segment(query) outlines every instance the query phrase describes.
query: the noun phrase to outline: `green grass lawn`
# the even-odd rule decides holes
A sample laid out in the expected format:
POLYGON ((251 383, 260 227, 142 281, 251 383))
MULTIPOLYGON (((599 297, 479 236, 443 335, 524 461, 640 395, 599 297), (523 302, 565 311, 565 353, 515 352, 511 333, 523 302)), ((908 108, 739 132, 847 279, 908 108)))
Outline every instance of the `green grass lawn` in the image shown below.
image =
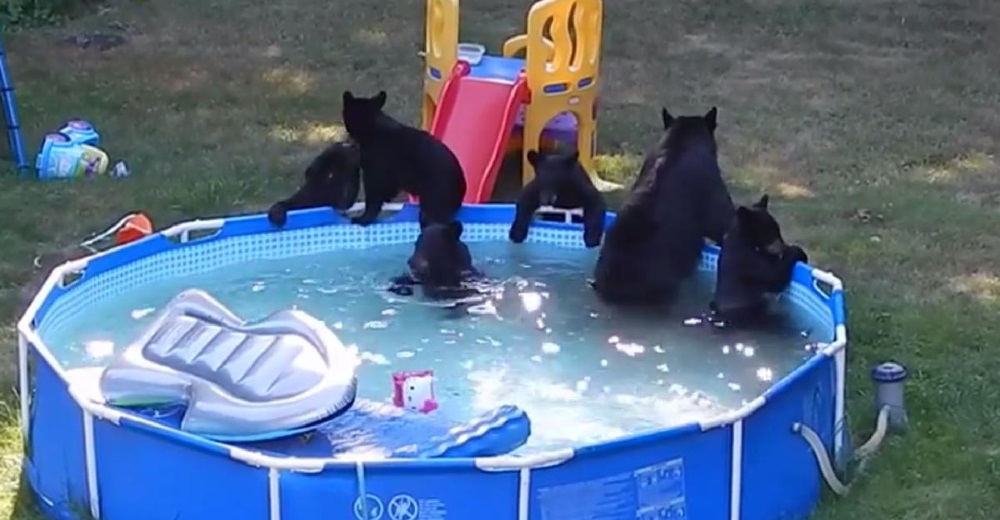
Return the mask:
MULTIPOLYGON (((997 354, 1000 301, 1000 184, 996 154, 1000 145, 1000 50, 1000 3, 981 0, 736 0, 701 1, 610 0, 606 2, 600 147, 606 177, 625 180, 633 171, 636 155, 659 131, 659 107, 665 103, 675 114, 702 113, 714 104, 720 108, 720 152, 727 177, 740 202, 767 191, 788 238, 806 245, 814 264, 834 271, 847 282, 850 314, 849 409, 856 434, 866 435, 871 425, 869 368, 890 357, 906 363, 913 373, 908 395, 912 433, 887 443, 849 499, 827 499, 816 518, 831 520, 997 519, 1000 502, 1000 362, 997 354)), ((17 298, 37 253, 74 243, 133 209, 146 210, 161 227, 183 219, 261 210, 294 187, 306 162, 324 141, 338 133, 340 91, 389 91, 388 109, 406 121, 417 122, 423 30, 423 2, 194 0, 139 3, 114 0, 95 14, 56 29, 38 29, 4 36, 31 154, 43 132, 74 116, 86 117, 100 128, 107 152, 132 166, 132 178, 45 183, 0 176, 0 281, 6 380, 13 381, 17 298), (65 44, 67 37, 95 30, 120 32, 129 42, 105 52, 65 44)), ((496 53, 505 38, 523 30, 527 1, 463 0, 463 40, 483 42, 496 53)), ((32 518, 33 511, 19 483, 18 415, 8 405, 0 438, 0 508, 14 519, 32 518)))

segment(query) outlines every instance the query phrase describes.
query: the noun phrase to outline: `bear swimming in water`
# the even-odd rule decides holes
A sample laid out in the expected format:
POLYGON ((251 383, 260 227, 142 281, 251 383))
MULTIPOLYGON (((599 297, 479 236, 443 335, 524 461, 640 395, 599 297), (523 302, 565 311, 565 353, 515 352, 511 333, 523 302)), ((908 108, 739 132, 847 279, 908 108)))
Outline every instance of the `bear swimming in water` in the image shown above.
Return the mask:
POLYGON ((389 290, 394 293, 402 295, 412 295, 414 285, 421 285, 425 297, 431 299, 441 299, 460 298, 479 293, 466 283, 481 278, 481 273, 473 266, 471 254, 468 247, 461 239, 463 224, 457 220, 446 224, 432 223, 423 228, 414 245, 414 250, 408 261, 408 273, 394 279, 389 290))
POLYGON ((765 193, 754 205, 739 207, 730 228, 723 241, 716 276, 716 285, 713 300, 710 305, 711 314, 709 319, 717 326, 731 326, 744 327, 760 324, 767 316, 769 308, 769 295, 782 293, 791 281, 795 264, 799 262, 808 263, 808 257, 801 247, 785 243, 779 225, 768 210, 768 197, 765 193))
POLYGON ((715 131, 717 127, 717 110, 714 106, 705 115, 674 117, 664 108, 661 113, 664 135, 646 156, 639 174, 616 219, 609 227, 595 267, 593 286, 602 299, 616 303, 658 303, 672 300, 680 283, 697 269, 705 237, 720 243, 735 210, 718 164, 715 131))

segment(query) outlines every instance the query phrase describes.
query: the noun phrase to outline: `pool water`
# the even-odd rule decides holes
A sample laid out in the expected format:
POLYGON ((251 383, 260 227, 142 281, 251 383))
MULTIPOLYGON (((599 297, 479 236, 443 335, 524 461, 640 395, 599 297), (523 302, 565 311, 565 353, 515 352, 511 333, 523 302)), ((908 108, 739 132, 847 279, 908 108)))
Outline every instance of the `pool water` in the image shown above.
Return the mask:
POLYGON ((811 325, 790 316, 783 325, 760 331, 716 331, 706 326, 685 326, 684 319, 702 314, 711 296, 711 277, 703 275, 692 281, 680 300, 669 308, 641 311, 602 304, 587 284, 597 251, 559 248, 547 244, 470 243, 476 265, 494 282, 487 301, 456 310, 430 305, 418 296, 402 297, 386 292, 388 279, 401 273, 413 246, 404 244, 360 250, 345 250, 278 261, 250 262, 200 275, 172 279, 142 286, 92 306, 61 328, 45 331, 46 343, 66 368, 104 365, 154 318, 156 311, 182 290, 201 287, 246 320, 258 319, 283 308, 297 307, 326 322, 360 357, 358 397, 389 402, 392 391, 391 374, 396 371, 434 369, 438 413, 459 421, 506 403, 524 408, 532 422, 532 435, 523 452, 579 445, 707 418, 742 406, 812 355, 811 325))

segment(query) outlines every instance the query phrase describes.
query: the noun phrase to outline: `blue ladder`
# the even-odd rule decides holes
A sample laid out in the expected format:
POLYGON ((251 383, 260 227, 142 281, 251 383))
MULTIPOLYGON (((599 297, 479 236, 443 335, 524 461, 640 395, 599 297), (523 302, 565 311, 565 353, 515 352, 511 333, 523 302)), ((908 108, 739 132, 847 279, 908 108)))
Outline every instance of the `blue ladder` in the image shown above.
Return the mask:
POLYGON ((19 171, 28 169, 29 165, 24 154, 13 84, 7 68, 6 53, 3 46, 2 40, 0 40, 0 96, 2 100, 7 129, 8 147, 17 165, 19 171))

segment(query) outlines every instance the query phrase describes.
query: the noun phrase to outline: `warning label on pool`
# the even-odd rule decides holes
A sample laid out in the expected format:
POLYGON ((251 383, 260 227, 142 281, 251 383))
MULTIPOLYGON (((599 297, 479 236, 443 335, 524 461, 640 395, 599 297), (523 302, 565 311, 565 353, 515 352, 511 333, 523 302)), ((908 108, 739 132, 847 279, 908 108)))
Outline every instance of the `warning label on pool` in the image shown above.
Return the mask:
POLYGON ((356 520, 446 520, 446 509, 444 503, 437 499, 417 499, 410 495, 401 493, 384 500, 378 496, 369 493, 366 500, 362 500, 359 496, 354 503, 354 512, 356 520))
POLYGON ((618 520, 686 520, 687 514, 685 500, 683 459, 678 459, 603 478, 569 484, 538 488, 537 495, 543 520, 581 520, 585 519, 618 520))

